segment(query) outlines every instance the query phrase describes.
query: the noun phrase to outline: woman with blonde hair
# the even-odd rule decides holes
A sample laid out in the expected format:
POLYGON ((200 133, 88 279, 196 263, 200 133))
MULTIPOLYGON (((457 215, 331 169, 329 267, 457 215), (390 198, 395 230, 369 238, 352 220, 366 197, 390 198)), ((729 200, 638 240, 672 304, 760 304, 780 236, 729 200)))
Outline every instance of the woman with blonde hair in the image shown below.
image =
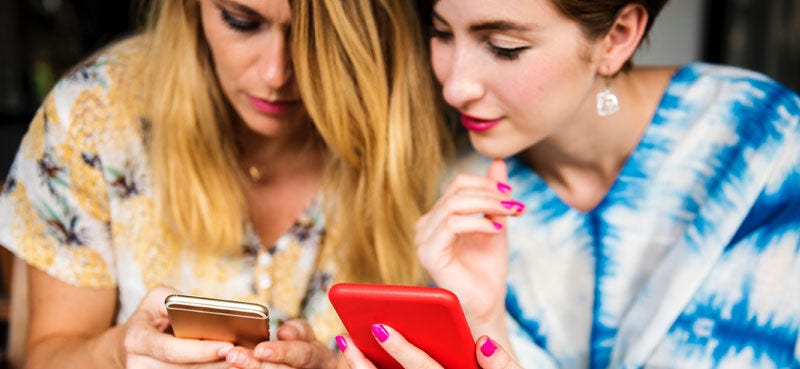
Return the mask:
POLYGON ((169 334, 163 300, 169 293, 180 293, 257 302, 269 306, 272 323, 284 323, 273 338, 250 351, 264 361, 296 367, 330 367, 336 364, 329 342, 342 328, 326 297, 327 288, 336 280, 414 284, 424 280, 413 249, 413 226, 421 211, 432 203, 442 154, 435 95, 413 7, 404 1, 385 2, 374 8, 366 1, 344 10, 334 2, 295 2, 291 10, 288 0, 157 0, 152 2, 146 29, 99 52, 60 81, 39 109, 21 146, 0 199, 0 242, 27 263, 31 307, 26 367, 226 367, 246 359, 227 342, 178 339, 169 334), (351 11, 376 14, 381 23, 363 22, 343 30, 340 14, 351 11), (330 19, 300 17, 292 21, 292 11, 310 8, 329 12, 330 19))

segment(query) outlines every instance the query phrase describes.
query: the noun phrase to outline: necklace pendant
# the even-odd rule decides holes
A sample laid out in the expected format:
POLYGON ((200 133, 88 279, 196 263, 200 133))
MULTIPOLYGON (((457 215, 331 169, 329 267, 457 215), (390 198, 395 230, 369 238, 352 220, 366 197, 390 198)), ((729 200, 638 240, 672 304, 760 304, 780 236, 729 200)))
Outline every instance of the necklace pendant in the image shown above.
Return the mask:
POLYGON ((255 166, 250 166, 247 171, 249 176, 252 181, 256 182, 260 180, 262 176, 262 174, 260 170, 255 166))

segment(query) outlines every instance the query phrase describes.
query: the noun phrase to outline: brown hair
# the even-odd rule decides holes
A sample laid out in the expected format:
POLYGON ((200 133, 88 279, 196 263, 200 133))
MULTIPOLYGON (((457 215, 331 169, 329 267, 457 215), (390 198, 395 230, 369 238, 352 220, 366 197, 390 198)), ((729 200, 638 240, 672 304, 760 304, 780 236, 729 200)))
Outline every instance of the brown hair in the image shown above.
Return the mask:
MULTIPOLYGON (((648 18, 645 30, 643 36, 643 40, 647 38, 649 32, 656 18, 668 0, 606 0, 602 1, 592 0, 550 0, 563 15, 579 24, 585 36, 593 40, 602 37, 607 34, 614 23, 619 12, 622 9, 627 5, 633 3, 637 3, 643 6, 648 14, 648 18)), ((622 67, 622 71, 627 71, 633 66, 629 58, 622 67)))

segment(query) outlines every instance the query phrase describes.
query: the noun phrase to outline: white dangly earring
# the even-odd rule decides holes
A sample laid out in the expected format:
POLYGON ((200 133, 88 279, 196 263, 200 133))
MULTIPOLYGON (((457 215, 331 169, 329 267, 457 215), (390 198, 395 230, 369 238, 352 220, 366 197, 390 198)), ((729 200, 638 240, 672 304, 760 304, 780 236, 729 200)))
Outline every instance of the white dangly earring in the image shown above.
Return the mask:
POLYGON ((605 76, 605 88, 596 95, 596 106, 598 115, 602 117, 610 115, 616 113, 619 109, 619 102, 617 96, 611 91, 610 87, 611 77, 605 76))

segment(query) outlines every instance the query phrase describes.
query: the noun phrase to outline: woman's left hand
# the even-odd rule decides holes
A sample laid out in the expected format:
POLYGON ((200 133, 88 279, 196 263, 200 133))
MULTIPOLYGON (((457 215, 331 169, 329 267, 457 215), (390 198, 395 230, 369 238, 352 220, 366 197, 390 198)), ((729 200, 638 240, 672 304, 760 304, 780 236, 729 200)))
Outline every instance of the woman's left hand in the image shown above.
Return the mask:
POLYGON ((235 347, 227 354, 226 359, 231 368, 244 369, 291 368, 301 368, 332 369, 337 367, 337 356, 324 344, 317 340, 310 325, 305 320, 295 319, 287 322, 280 326, 277 333, 278 340, 261 342, 252 350, 242 347, 235 347))
MULTIPOLYGON (((396 360, 406 369, 435 369, 443 367, 426 353, 410 343, 401 335, 389 326, 383 325, 389 336, 382 342, 376 339, 383 349, 396 360)), ((522 369, 502 347, 485 335, 477 340, 475 354, 480 367, 484 369, 522 369)), ((357 348, 349 335, 337 336, 337 342, 350 369, 377 369, 368 358, 357 348)))

